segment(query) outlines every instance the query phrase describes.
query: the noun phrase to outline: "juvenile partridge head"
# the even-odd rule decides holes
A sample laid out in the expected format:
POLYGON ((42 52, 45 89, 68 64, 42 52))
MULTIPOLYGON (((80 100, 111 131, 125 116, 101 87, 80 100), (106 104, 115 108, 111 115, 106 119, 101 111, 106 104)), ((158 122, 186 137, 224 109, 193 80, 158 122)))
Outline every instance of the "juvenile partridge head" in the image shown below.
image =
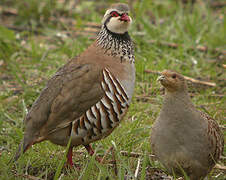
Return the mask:
POLYGON ((165 87, 167 91, 171 92, 182 91, 186 91, 187 87, 187 85, 183 76, 179 74, 174 71, 168 70, 164 70, 161 74, 157 80, 160 81, 161 84, 165 87))

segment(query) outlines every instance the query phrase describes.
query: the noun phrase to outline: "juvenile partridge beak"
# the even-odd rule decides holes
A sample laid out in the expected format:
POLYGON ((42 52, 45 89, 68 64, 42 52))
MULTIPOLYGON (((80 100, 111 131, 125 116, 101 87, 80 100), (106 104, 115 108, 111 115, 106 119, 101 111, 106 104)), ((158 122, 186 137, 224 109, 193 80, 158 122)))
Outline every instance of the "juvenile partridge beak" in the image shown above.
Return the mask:
POLYGON ((122 21, 129 22, 130 20, 130 19, 128 15, 124 13, 124 14, 121 15, 120 20, 122 21))
POLYGON ((164 80, 165 79, 164 75, 160 75, 157 79, 157 81, 161 81, 160 82, 164 80))

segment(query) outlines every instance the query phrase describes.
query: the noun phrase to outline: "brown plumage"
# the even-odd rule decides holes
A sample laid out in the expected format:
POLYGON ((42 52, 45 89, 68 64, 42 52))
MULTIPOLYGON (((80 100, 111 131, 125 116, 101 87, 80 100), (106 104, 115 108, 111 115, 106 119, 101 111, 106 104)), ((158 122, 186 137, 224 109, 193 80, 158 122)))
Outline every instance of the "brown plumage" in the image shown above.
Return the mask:
POLYGON ((33 104, 24 121, 25 125, 25 130, 24 137, 15 156, 15 160, 32 145, 45 140, 49 140, 54 143, 59 145, 66 146, 70 138, 72 138, 71 145, 68 155, 68 163, 72 166, 72 148, 83 144, 91 155, 94 153, 89 144, 97 140, 99 140, 109 135, 120 122, 128 109, 132 97, 135 80, 135 73, 133 49, 133 44, 127 31, 132 20, 128 15, 128 6, 125 4, 116 4, 107 10, 103 18, 101 30, 97 37, 96 41, 92 44, 82 53, 77 57, 71 60, 61 68, 57 72, 48 82, 38 98, 33 104))
POLYGON ((187 91, 187 86, 183 76, 173 71, 165 70, 158 79, 165 88, 166 92, 163 105, 160 113, 152 128, 151 137, 151 146, 154 153, 162 164, 167 168, 170 173, 174 173, 178 175, 183 175, 182 169, 189 176, 191 180, 198 180, 204 178, 211 170, 219 159, 220 156, 223 152, 224 142, 223 135, 216 121, 207 114, 196 109, 192 103, 187 91))

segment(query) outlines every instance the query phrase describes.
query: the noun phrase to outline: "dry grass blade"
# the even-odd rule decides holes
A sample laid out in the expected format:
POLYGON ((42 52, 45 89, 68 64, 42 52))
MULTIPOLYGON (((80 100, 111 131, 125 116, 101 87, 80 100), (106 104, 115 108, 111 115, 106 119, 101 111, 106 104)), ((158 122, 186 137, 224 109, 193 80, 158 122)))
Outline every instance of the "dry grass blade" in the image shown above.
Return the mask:
MULTIPOLYGON (((142 153, 131 152, 125 151, 120 151, 120 154, 124 156, 138 158, 144 156, 142 153)), ((149 154, 149 158, 153 160, 157 160, 156 159, 155 155, 151 154, 150 156, 149 154)))
POLYGON ((217 169, 222 170, 226 172, 226 166, 218 164, 216 164, 214 168, 217 169))
POLYGON ((18 13, 17 9, 8 7, 7 8, 2 6, 0 6, 0 13, 3 15, 14 15, 14 16, 18 15, 18 13))
POLYGON ((226 125, 219 125, 219 126, 222 130, 226 129, 226 125))
POLYGON ((115 156, 115 149, 113 148, 111 149, 112 157, 113 161, 112 162, 114 170, 115 175, 117 175, 118 174, 117 163, 115 156))
MULTIPOLYGON (((144 154, 135 152, 121 151, 120 150, 120 154, 124 156, 136 158, 140 158, 140 157, 144 156, 144 154)), ((149 157, 150 159, 155 160, 156 160, 156 156, 152 154, 150 154, 149 157)), ((221 160, 225 160, 226 158, 226 157, 222 156, 220 158, 221 160)))
POLYGON ((220 156, 221 161, 222 160, 226 160, 226 157, 224 156, 220 156))
POLYGON ((136 180, 138 177, 139 170, 140 168, 141 160, 142 159, 138 158, 138 161, 137 165, 134 176, 136 180))
POLYGON ((112 153, 113 146, 111 146, 105 153, 102 159, 101 158, 101 163, 104 163, 107 156, 111 151, 112 153))
POLYGON ((226 2, 212 2, 211 5, 212 8, 224 8, 226 6, 226 2))

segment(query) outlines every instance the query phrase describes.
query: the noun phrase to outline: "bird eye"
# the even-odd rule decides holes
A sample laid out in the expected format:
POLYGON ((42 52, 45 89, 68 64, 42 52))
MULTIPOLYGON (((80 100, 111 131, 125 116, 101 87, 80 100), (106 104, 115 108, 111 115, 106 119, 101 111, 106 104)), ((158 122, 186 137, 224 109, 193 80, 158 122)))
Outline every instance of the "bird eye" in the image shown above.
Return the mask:
POLYGON ((174 80, 176 78, 176 74, 173 74, 172 77, 174 80))
POLYGON ((114 17, 118 17, 119 15, 116 11, 112 11, 114 12, 111 12, 111 16, 114 17))

